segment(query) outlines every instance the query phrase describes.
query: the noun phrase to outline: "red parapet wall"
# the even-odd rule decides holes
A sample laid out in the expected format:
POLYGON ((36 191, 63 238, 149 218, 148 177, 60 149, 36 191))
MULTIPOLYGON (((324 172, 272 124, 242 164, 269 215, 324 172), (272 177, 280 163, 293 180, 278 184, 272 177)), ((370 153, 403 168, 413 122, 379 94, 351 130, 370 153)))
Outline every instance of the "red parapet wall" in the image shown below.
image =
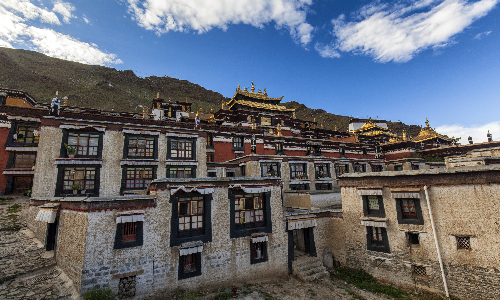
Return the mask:
POLYGON ((3 195, 4 193, 5 195, 5 190, 7 182, 7 176, 2 174, 4 173, 3 172, 6 167, 8 160, 10 152, 7 152, 6 149, 5 144, 10 130, 11 129, 2 127, 3 128, 0 128, 0 178, 0 189, 3 195))

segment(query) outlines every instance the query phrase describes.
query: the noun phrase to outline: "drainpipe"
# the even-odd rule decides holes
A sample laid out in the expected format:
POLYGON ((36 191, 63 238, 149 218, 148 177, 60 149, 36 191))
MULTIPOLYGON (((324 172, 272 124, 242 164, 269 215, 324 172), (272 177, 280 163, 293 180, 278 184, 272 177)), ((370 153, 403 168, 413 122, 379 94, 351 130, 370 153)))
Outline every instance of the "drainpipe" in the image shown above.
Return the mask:
POLYGON ((438 242, 437 237, 435 226, 432 213, 429 197, 428 187, 425 184, 424 188, 430 219, 434 237, 435 244, 436 248, 442 276, 444 286, 447 299, 448 297, 449 299, 449 293, 443 265, 442 259, 438 242))

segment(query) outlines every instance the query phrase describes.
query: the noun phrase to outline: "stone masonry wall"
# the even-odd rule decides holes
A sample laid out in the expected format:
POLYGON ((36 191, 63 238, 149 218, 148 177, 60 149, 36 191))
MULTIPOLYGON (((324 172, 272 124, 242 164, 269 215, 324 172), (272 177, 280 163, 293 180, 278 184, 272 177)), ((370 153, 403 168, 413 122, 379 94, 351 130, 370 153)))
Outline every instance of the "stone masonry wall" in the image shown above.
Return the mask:
POLYGON ((196 177, 198 178, 202 178, 207 177, 207 170, 206 163, 207 159, 206 154, 206 138, 202 137, 198 137, 196 141, 196 159, 198 163, 198 165, 196 169, 196 177))
POLYGON ((26 216, 26 222, 29 229, 34 233, 36 238, 43 244, 45 243, 47 227, 47 222, 35 221, 37 215, 40 209, 36 206, 30 206, 29 209, 28 213, 26 216))
POLYGON ((83 261, 85 249, 87 230, 87 213, 78 212, 63 210, 60 214, 58 234, 57 237, 56 260, 59 267, 65 271, 68 276, 74 283, 78 290, 81 286, 81 278, 83 261))
POLYGON ((99 196, 102 197, 119 195, 120 193, 122 170, 120 164, 121 159, 123 158, 124 136, 122 132, 107 130, 103 137, 102 164, 100 171, 100 187, 99 196))
POLYGON ((36 163, 35 167, 36 169, 33 181, 33 197, 54 197, 57 177, 57 167, 55 164, 55 159, 59 157, 62 138, 62 129, 51 127, 41 127, 41 135, 42 137, 38 145, 38 149, 36 163))

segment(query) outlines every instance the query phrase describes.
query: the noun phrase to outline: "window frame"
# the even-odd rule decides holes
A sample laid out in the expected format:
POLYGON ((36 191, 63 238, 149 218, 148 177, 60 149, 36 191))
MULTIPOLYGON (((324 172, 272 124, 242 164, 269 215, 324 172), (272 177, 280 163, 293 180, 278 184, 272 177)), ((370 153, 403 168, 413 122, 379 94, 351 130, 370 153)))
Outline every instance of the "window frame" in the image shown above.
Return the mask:
POLYGON ((379 164, 375 164, 371 165, 371 171, 374 172, 382 172, 383 170, 383 165, 379 164), (377 169, 379 168, 379 170, 375 170, 377 169))
POLYGON ((206 144, 206 148, 209 149, 214 149, 214 135, 209 133, 208 135, 207 133, 206 144))
POLYGON ((167 165, 166 170, 166 178, 185 178, 183 179, 190 178, 196 178, 196 166, 183 166, 167 165), (183 169, 184 173, 187 169, 191 169, 191 177, 185 177, 187 176, 181 177, 171 177, 170 171, 173 169, 183 169))
POLYGON ((331 178, 330 169, 330 164, 328 163, 316 163, 314 164, 315 174, 315 179, 327 178, 331 178), (317 173, 321 171, 318 171, 318 167, 322 167, 325 166, 326 168, 326 176, 322 177, 319 177, 319 173, 317 173))
MULTIPOLYGON (((72 165, 62 165, 58 165, 58 172, 55 190, 55 197, 65 196, 69 196, 73 195, 73 190, 65 190, 64 187, 65 175, 65 171, 70 170, 68 171, 75 170, 78 168, 94 168, 95 172, 94 177, 94 189, 90 190, 85 189, 86 191, 85 195, 90 195, 95 197, 99 196, 100 188, 100 171, 101 165, 80 165, 76 164, 72 165)), ((77 194, 76 196, 81 196, 81 194, 77 194)))
POLYGON ((366 173, 367 171, 367 166, 366 164, 356 163, 357 164, 353 164, 353 172, 356 173, 366 173), (355 170, 358 168, 360 168, 360 171, 355 170))
POLYGON ((196 159, 196 147, 197 143, 195 138, 179 138, 171 137, 173 138, 168 138, 167 149, 167 159, 172 160, 178 160, 195 161, 196 159), (190 158, 184 157, 172 157, 172 144, 176 142, 191 143, 191 149, 192 153, 190 158))
POLYGON ((309 183, 303 183, 299 184, 289 184, 289 189, 291 190, 295 190, 299 191, 304 190, 310 190, 310 186, 309 183))
POLYGON ((338 177, 344 174, 349 173, 350 173, 349 166, 348 164, 336 164, 334 165, 335 171, 335 173, 337 177, 338 177), (341 168, 342 169, 345 168, 345 171, 343 172, 341 172, 341 168))
POLYGON ((244 137, 240 136, 235 136, 233 137, 232 138, 232 150, 235 151, 244 151, 245 149, 245 142, 244 137))
POLYGON ((212 241, 212 227, 211 214, 212 194, 208 194, 204 195, 196 192, 192 193, 185 193, 179 192, 170 197, 170 201, 172 212, 171 223, 170 246, 172 247, 181 245, 182 243, 195 241, 210 242, 212 241), (189 231, 185 230, 179 234, 179 202, 186 202, 181 199, 191 198, 193 197, 203 197, 203 228, 194 230, 190 229, 189 231))
POLYGON ((178 280, 180 280, 194 277, 199 276, 202 274, 201 269, 201 252, 196 252, 198 253, 193 253, 188 255, 184 255, 184 256, 179 255, 178 272, 178 280), (185 261, 187 256, 192 256, 195 260, 194 264, 195 266, 195 270, 193 271, 188 272, 184 271, 185 261))
POLYGON ((366 237, 367 235, 367 250, 375 251, 379 252, 390 253, 389 243, 386 228, 382 227, 375 227, 367 226, 366 228, 367 232, 366 237), (374 240, 373 237, 373 232, 374 228, 378 232, 377 236, 378 236, 383 240, 374 240))
POLYGON ((291 163, 290 165, 289 163, 290 175, 290 179, 293 180, 308 179, 307 168, 307 164, 305 163, 291 163), (300 166, 302 167, 302 171, 295 169, 300 166), (301 178, 297 178, 297 176, 301 176, 301 178), (304 176, 305 174, 305 178, 304 176))
POLYGON ((316 190, 332 190, 332 183, 316 183, 315 186, 316 190), (324 186, 326 185, 327 187, 326 189, 322 188, 319 188, 324 186))
MULTIPOLYGON (((151 159, 155 160, 158 159, 158 136, 152 135, 147 135, 129 134, 125 134, 124 138, 125 138, 124 142, 123 157, 125 159, 151 159), (141 155, 143 156, 135 155, 131 155, 129 154, 130 144, 130 140, 133 139, 138 139, 153 140, 153 145, 152 154, 151 156, 141 155)), ((147 147, 145 147, 144 155, 145 153, 146 155, 147 150, 146 152, 147 147)))
POLYGON ((125 223, 118 223, 116 229, 115 236, 114 249, 121 249, 142 246, 143 244, 143 221, 139 221, 135 222, 128 222, 131 223, 136 223, 137 227, 136 234, 136 239, 131 241, 124 241, 123 238, 123 228, 125 223))
POLYGON ((379 195, 364 195, 362 196, 363 208, 363 212, 365 217, 377 217, 384 218, 385 216, 385 209, 383 200, 383 196, 379 195), (373 210, 369 208, 369 203, 370 197, 377 197, 378 200, 379 210, 373 210))
MULTIPOLYGON (((6 168, 26 169, 31 169, 36 165, 37 153, 35 152, 12 152, 13 156, 12 164, 10 165, 8 164, 6 168), (33 157, 33 159, 32 163, 24 165, 19 166, 18 163, 18 158, 21 156, 25 157, 23 156, 33 157)), ((32 159, 28 159, 29 163, 32 159)))
POLYGON ((420 202, 420 198, 395 198, 396 202, 396 206, 398 223, 401 224, 405 224, 424 225, 424 221, 420 202), (405 217, 405 215, 403 212, 403 200, 413 200, 416 213, 414 217, 408 218, 410 217, 405 217))
POLYGON ((5 143, 6 147, 10 146, 23 147, 37 147, 39 140, 39 136, 35 136, 34 133, 35 130, 40 130, 40 122, 26 122, 14 120, 11 120, 11 125, 7 139, 5 143), (18 142, 16 137, 14 140, 14 135, 19 136, 19 127, 23 126, 34 130, 28 131, 32 133, 33 141, 32 143, 26 143, 25 141, 21 142, 18 142))
POLYGON ((268 164, 269 165, 276 168, 276 176, 273 177, 282 177, 281 176, 281 166, 279 162, 261 162, 260 165, 261 173, 261 177, 271 177, 273 176, 267 176, 268 172, 265 172, 264 167, 266 165, 268 170, 269 168, 268 164))
POLYGON ((262 232, 267 233, 272 233, 271 207, 270 203, 271 197, 271 192, 259 193, 245 193, 241 190, 236 189, 236 190, 229 189, 228 195, 230 202, 230 238, 238 238, 248 236, 253 233, 258 233, 262 232), (259 194, 262 196, 262 200, 263 220, 258 222, 250 222, 243 224, 236 224, 236 195, 250 195, 252 194, 259 194))
POLYGON ((284 153, 284 143, 280 142, 276 142, 275 145, 275 151, 276 155, 283 155, 284 153))
POLYGON ((98 136, 98 145, 96 151, 96 155, 88 155, 88 148, 87 151, 87 155, 82 155, 78 154, 78 148, 74 157, 77 158, 87 158, 102 159, 103 139, 103 132, 99 131, 91 130, 73 130, 63 129, 63 135, 60 152, 60 158, 68 158, 67 148, 66 150, 65 144, 68 144, 69 136, 71 134, 76 134, 80 137, 80 134, 92 134, 98 136))
POLYGON ((122 195, 127 191, 142 190, 146 189, 149 182, 157 178, 157 166, 131 166, 126 165, 122 166, 122 175, 120 193, 122 195), (135 171, 137 171, 137 169, 151 169, 151 180, 146 183, 144 183, 144 187, 137 187, 131 188, 127 187, 127 182, 129 179, 127 178, 128 174, 128 172, 133 169, 135 171))

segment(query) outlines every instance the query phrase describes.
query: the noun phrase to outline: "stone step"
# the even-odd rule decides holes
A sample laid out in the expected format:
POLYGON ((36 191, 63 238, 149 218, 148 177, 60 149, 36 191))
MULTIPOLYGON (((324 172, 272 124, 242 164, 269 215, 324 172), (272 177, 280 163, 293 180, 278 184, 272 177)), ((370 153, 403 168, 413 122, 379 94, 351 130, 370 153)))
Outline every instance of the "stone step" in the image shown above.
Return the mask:
POLYGON ((316 257, 304 256, 305 257, 300 257, 295 261, 294 261, 292 266, 293 274, 297 275, 300 280, 306 281, 310 281, 327 276, 329 274, 326 269, 323 265, 321 261, 316 257))

